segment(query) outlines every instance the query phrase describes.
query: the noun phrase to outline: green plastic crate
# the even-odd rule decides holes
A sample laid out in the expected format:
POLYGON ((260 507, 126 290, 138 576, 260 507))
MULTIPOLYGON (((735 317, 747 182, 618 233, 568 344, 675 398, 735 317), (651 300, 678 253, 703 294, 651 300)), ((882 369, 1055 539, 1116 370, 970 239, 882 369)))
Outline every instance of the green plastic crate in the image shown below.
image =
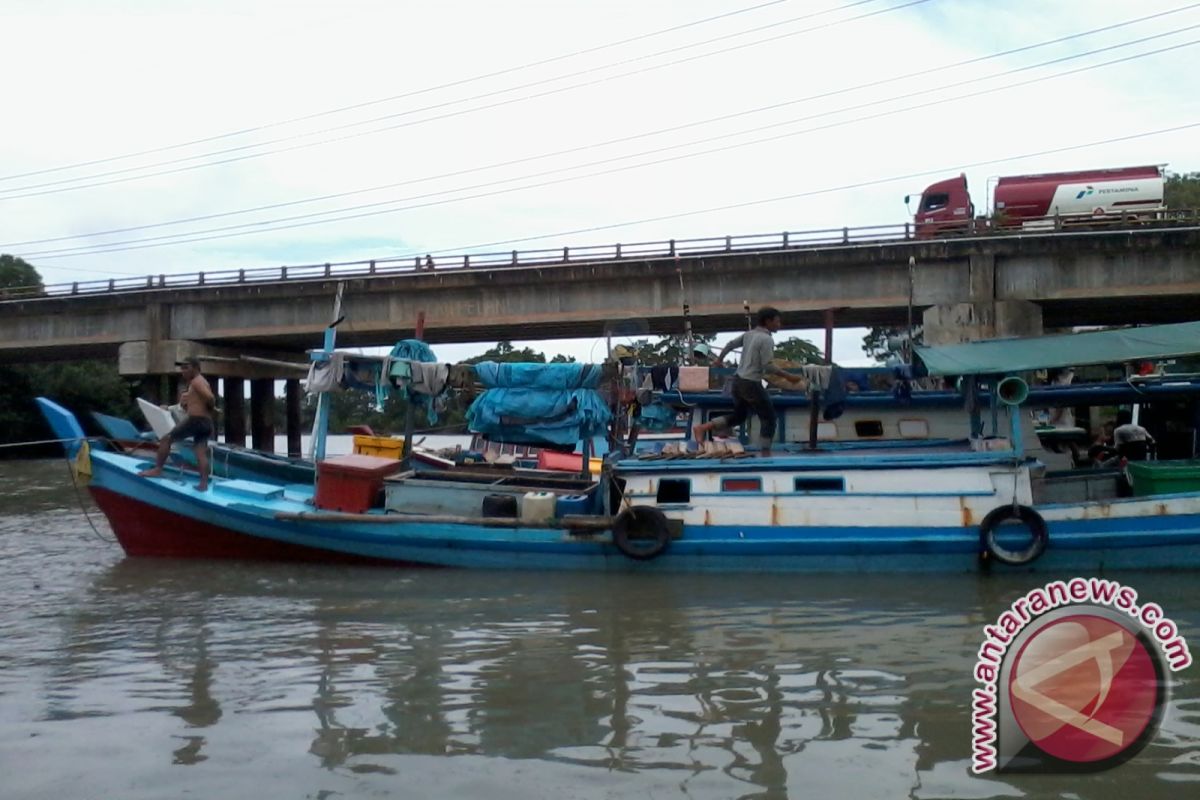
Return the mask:
POLYGON ((1191 460, 1131 462, 1127 465, 1135 496, 1143 496, 1200 491, 1200 458, 1191 460))

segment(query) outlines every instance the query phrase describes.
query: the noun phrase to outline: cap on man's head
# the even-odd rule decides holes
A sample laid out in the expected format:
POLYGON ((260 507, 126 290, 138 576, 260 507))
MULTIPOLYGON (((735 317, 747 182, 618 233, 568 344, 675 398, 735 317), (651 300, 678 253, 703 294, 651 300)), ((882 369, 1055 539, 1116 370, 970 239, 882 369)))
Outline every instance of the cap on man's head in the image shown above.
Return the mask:
POLYGON ((196 370, 200 370, 200 359, 194 356, 190 356, 175 362, 175 365, 179 367, 188 366, 196 370))

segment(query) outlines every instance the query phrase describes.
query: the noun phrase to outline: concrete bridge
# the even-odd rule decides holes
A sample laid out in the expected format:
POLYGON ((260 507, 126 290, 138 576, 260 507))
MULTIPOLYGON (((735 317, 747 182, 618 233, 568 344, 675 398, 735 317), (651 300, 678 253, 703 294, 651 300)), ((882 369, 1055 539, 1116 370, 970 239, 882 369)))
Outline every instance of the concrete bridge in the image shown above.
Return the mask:
MULTIPOLYGON (((634 320, 623 329, 657 335, 681 330, 685 296, 697 331, 737 330, 745 326, 744 306, 774 305, 784 310, 786 327, 821 327, 830 308, 839 327, 904 324, 910 298, 931 342, 1041 333, 1042 327, 1180 321, 1200 317, 1200 224, 1113 230, 979 236, 937 240, 902 238, 908 230, 866 229, 827 232, 825 241, 799 233, 576 249, 418 259, 401 263, 373 262, 114 280, 47 288, 41 295, 0 300, 0 364, 86 357, 120 358, 122 373, 136 375, 171 372, 174 359, 183 355, 255 354, 272 359, 302 359, 303 350, 319 345, 338 282, 345 284, 340 346, 387 345, 411 335, 419 312, 425 311, 425 337, 430 343, 601 336, 607 322, 634 320)), ((261 363, 253 377, 280 374, 261 363)), ((235 372, 215 361, 213 374, 235 372)))

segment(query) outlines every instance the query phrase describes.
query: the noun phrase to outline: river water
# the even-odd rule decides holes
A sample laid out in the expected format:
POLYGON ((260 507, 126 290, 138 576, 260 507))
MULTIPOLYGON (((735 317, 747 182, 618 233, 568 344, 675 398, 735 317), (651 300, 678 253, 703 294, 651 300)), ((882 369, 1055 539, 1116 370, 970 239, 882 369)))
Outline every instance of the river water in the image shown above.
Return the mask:
MULTIPOLYGON (((971 673, 983 626, 1016 597, 1051 577, 671 577, 470 572, 278 564, 125 559, 95 508, 75 495, 63 461, 0 463, 0 798, 522 798, 982 798, 1001 797, 1130 798, 1200 797, 1200 666, 1177 674, 1160 733, 1142 753, 1116 769, 1089 776, 1008 775, 976 777, 969 772, 971 673)), ((1117 576, 1164 606, 1200 653, 1200 587, 1195 574, 1132 574, 1117 576)))

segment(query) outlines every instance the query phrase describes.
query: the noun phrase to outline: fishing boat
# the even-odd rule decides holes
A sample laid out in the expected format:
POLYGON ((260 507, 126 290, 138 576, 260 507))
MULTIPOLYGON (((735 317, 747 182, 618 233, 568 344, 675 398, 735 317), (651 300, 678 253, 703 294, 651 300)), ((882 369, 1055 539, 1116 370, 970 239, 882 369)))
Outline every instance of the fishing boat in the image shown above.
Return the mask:
MULTIPOLYGON (((72 413, 43 397, 38 404, 77 465, 126 552, 136 556, 274 558, 502 569, 759 572, 1180 569, 1200 567, 1200 489, 1119 498, 1116 474, 1080 483, 1047 473, 1043 463, 1023 451, 1022 410, 1029 388, 1016 374, 1038 369, 1188 355, 1200 350, 1200 323, 1185 324, 917 349, 918 367, 929 375, 961 377, 962 439, 920 443, 829 442, 785 447, 764 458, 735 443, 607 457, 599 479, 532 473, 456 470, 439 473, 401 472, 393 459, 318 459, 316 485, 215 478, 202 493, 181 473, 151 478, 137 476, 148 460, 136 455, 89 451, 72 413)), ((510 396, 539 391, 529 380, 560 390, 580 365, 520 365, 521 392, 501 386, 510 396)), ((598 420, 593 416, 547 416, 542 428, 588 440, 598 420)), ((497 415, 505 427, 519 427, 512 416, 497 415)), ((313 358, 328 358, 333 346, 328 342, 313 358)), ((481 427, 489 417, 484 408, 473 418, 481 427)))

